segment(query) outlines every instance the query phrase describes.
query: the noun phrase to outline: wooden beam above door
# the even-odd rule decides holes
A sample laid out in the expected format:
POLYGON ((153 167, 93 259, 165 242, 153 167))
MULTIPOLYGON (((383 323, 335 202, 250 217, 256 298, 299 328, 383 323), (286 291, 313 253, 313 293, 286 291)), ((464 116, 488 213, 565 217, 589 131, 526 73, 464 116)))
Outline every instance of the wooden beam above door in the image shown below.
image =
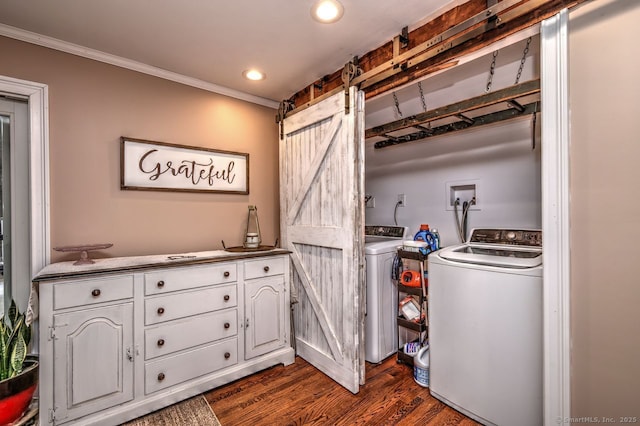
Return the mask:
MULTIPOLYGON (((471 0, 450 10, 408 33, 406 48, 393 40, 357 58, 361 74, 351 82, 364 90, 366 98, 375 96, 442 69, 457 65, 457 58, 481 49, 522 30, 537 24, 565 8, 573 7, 587 0, 502 0, 488 8, 487 0, 471 0)), ((312 83, 307 87, 297 92, 289 99, 296 108, 289 113, 294 113, 338 91, 343 90, 342 68, 312 83)))

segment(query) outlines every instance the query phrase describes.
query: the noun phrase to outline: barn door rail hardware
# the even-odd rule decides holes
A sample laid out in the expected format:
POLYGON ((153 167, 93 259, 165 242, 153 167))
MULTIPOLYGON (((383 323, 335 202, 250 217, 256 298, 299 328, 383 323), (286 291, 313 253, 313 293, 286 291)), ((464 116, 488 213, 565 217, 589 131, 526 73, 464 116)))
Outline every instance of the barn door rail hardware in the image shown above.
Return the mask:
POLYGON ((345 114, 349 114, 349 89, 352 85, 352 81, 362 72, 358 64, 358 58, 356 55, 351 61, 346 63, 343 69, 341 77, 343 82, 344 91, 345 99, 345 114))
POLYGON ((384 136, 385 140, 376 142, 374 147, 378 149, 402 143, 409 142, 456 131, 484 125, 536 113, 541 108, 538 101, 522 104, 517 99, 540 94, 540 80, 536 79, 502 89, 424 112, 365 130, 365 139, 384 136), (390 135, 390 133, 413 127, 419 127, 423 124, 437 120, 452 117, 457 118, 455 122, 399 136, 390 135), (503 107, 498 111, 474 117, 470 117, 468 113, 483 108, 491 107, 497 105, 503 107))
MULTIPOLYGON (((517 4, 523 0, 505 0, 496 4, 495 7, 489 8, 460 23, 419 45, 377 66, 366 72, 362 72, 349 81, 351 85, 358 85, 363 89, 404 70, 409 66, 415 66, 418 62, 413 58, 426 52, 430 54, 419 61, 421 62, 475 37, 489 29, 482 26, 474 31, 462 35, 455 43, 451 42, 434 47, 446 40, 469 29, 474 26, 493 17, 497 17, 497 14, 517 4)), ((289 112, 286 116, 296 113, 313 105, 341 91, 349 89, 344 85, 344 68, 343 70, 343 85, 342 85, 315 98, 289 112)), ((532 8, 527 8, 510 19, 528 12, 532 8)), ((537 4, 548 0, 530 0, 537 4)), ((408 31, 406 35, 408 43, 408 31)), ((492 29, 496 25, 491 25, 492 29)))
MULTIPOLYGON (((546 17, 566 7, 573 7, 587 0, 502 0, 467 19, 455 25, 426 41, 377 65, 355 77, 350 83, 364 90, 367 98, 390 90, 406 81, 401 79, 396 82, 392 81, 392 77, 397 77, 399 73, 405 73, 409 80, 456 65, 459 57, 487 44, 484 35, 492 30, 501 32, 504 28, 505 35, 523 29, 522 25, 533 26, 546 17), (453 56, 436 62, 425 62, 463 44, 466 46, 453 56), (525 24, 521 23, 524 19, 528 20, 525 24)), ((344 84, 332 89, 325 86, 325 92, 320 96, 306 102, 299 103, 294 110, 288 112, 287 116, 297 113, 335 94, 345 90, 344 84)), ((498 34, 487 38, 495 41, 502 36, 498 34)), ((295 95, 303 95, 301 90, 295 95)))
POLYGON ((280 131, 280 139, 283 140, 284 138, 284 119, 288 113, 294 109, 294 102, 291 100, 284 100, 280 102, 277 114, 276 115, 276 123, 279 123, 280 131))

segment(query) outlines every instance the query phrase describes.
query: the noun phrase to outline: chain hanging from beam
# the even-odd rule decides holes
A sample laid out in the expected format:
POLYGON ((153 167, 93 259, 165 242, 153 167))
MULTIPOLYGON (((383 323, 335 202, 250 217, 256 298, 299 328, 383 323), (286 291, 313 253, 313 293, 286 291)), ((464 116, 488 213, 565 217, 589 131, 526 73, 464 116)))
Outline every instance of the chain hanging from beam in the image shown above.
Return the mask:
MULTIPOLYGON (((526 56, 529 51, 529 47, 531 42, 531 37, 529 37, 526 43, 517 73, 515 81, 516 86, 519 82, 526 60, 526 56)), ((514 99, 507 101, 508 105, 522 113, 525 109, 523 105, 522 105, 514 99)))
MULTIPOLYGON (((427 105, 426 100, 421 82, 418 82, 418 87, 421 100, 423 109, 423 112, 427 113, 427 105)), ((418 128, 422 130, 426 130, 428 132, 432 131, 431 130, 431 121, 429 121, 426 128, 421 126, 415 126, 418 128)))
POLYGON ((498 55, 499 51, 500 50, 497 50, 493 52, 493 56, 492 61, 490 67, 488 79, 485 91, 487 93, 491 91, 492 82, 495 71, 496 63, 496 59, 498 55))
POLYGON ((532 39, 530 36, 527 40, 520 63, 518 71, 516 77, 514 85, 518 84, 526 61, 526 57, 529 51, 530 44, 532 39))
POLYGON ((427 110, 427 105, 426 100, 424 94, 423 88, 422 87, 421 82, 418 82, 418 87, 422 104, 423 110, 425 113, 427 110))

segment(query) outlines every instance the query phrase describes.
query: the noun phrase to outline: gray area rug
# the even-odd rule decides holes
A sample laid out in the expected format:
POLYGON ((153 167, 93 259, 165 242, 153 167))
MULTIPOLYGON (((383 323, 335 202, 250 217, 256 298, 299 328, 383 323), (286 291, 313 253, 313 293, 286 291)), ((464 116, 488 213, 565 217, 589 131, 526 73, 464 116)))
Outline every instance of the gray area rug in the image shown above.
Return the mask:
POLYGON ((175 404, 124 424, 126 426, 196 426, 221 426, 217 418, 202 394, 192 398, 175 404))

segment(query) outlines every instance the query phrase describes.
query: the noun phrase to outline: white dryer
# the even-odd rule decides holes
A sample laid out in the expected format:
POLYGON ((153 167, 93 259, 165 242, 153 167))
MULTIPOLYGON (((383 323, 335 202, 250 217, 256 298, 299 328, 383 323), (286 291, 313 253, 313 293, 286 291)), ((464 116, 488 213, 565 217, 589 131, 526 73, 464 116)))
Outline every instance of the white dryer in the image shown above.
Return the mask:
POLYGON ((396 320, 398 306, 397 295, 397 288, 391 277, 392 266, 397 249, 405 238, 408 232, 408 227, 392 226, 372 226, 366 225, 365 230, 366 291, 365 344, 365 360, 377 364, 390 355, 395 353, 398 348, 396 320))
POLYGON ((469 243, 443 249, 430 255, 428 259, 429 281, 428 313, 429 317, 430 389, 433 396, 485 425, 539 425, 543 424, 542 361, 543 328, 542 277, 542 231, 499 229, 473 229, 469 243))

